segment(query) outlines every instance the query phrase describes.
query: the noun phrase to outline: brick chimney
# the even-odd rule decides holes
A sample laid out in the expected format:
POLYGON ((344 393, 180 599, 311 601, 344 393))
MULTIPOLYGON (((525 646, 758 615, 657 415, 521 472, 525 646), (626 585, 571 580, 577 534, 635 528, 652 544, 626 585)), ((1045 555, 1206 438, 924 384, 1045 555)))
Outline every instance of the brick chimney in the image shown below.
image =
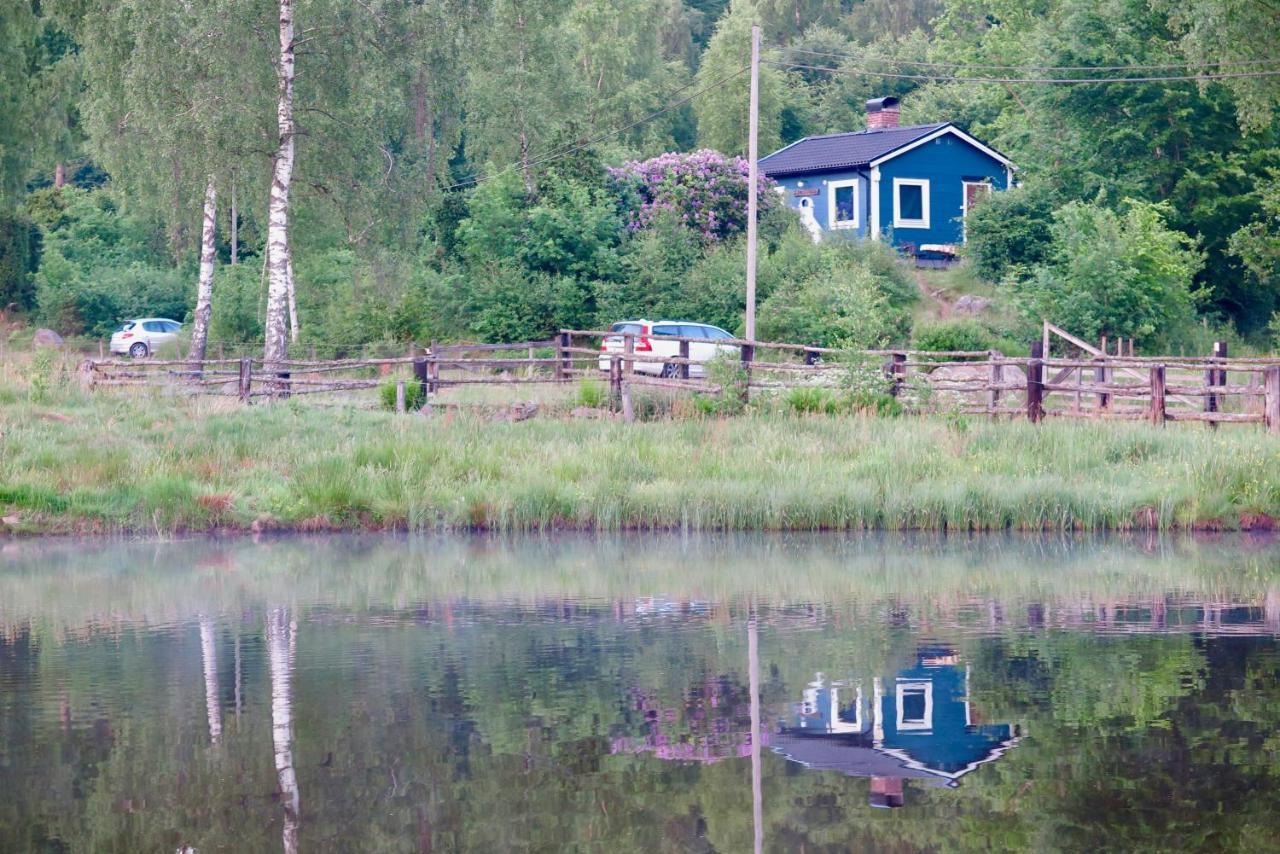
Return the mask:
POLYGON ((866 101, 867 125, 868 130, 895 128, 899 126, 899 100, 895 97, 889 96, 866 101))

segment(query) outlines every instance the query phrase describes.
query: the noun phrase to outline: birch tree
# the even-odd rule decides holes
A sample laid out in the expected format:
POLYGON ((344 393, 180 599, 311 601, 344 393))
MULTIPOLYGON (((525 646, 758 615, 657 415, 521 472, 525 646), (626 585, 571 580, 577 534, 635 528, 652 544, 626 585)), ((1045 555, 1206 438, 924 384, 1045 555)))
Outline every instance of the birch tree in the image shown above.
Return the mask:
POLYGON ((268 294, 265 322, 264 362, 268 373, 278 371, 280 363, 287 358, 286 317, 289 308, 292 285, 289 239, 289 209, 295 150, 295 130, 293 110, 295 45, 294 38, 293 0, 279 0, 278 104, 277 109, 278 141, 269 198, 267 248, 268 294))
POLYGON ((198 290, 193 322, 189 356, 189 368, 193 371, 201 371, 206 354, 209 322, 211 313, 216 251, 215 239, 216 233, 216 188, 214 176, 210 175, 207 183, 204 203, 198 290))

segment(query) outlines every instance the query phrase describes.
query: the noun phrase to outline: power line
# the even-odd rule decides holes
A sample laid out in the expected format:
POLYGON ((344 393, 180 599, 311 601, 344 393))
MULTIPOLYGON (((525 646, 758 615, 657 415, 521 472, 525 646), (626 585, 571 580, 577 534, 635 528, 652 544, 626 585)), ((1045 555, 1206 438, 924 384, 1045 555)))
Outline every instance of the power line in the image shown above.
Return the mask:
POLYGON ((772 65, 789 70, 798 69, 821 71, 852 76, 863 75, 883 78, 940 82, 984 83, 1009 84, 1019 83, 1032 84, 1085 84, 1136 83, 1219 80, 1221 79, 1280 77, 1280 69, 1249 72, 1204 73, 1191 75, 1178 75, 1081 78, 959 76, 951 74, 907 74, 871 70, 864 67, 841 68, 774 61, 767 61, 772 65))
MULTIPOLYGON (((529 167, 536 166, 572 155, 606 139, 623 133, 684 105, 702 95, 726 84, 749 70, 749 65, 744 67, 692 93, 688 96, 634 121, 578 143, 541 154, 526 162, 529 167)), ((478 184, 511 170, 526 165, 522 159, 486 175, 475 175, 444 188, 444 192, 478 184)), ((676 90, 673 94, 679 94, 697 83, 694 81, 676 90)))
POLYGON ((880 62, 887 65, 922 67, 951 68, 958 70, 997 70, 1051 72, 1071 72, 1179 69, 1229 67, 1280 66, 1280 59, 1234 60, 1223 60, 1194 63, 1189 62, 1088 66, 1079 65, 1069 66, 1039 65, 1006 65, 979 63, 949 63, 861 56, 842 52, 809 50, 800 48, 787 48, 788 52, 824 57, 880 62))

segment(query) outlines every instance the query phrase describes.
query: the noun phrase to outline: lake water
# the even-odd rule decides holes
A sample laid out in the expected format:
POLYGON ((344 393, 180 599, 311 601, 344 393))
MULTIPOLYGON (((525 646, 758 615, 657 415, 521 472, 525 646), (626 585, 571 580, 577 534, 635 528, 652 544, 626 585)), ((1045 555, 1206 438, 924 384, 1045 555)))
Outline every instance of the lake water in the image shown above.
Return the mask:
POLYGON ((1234 536, 1209 540, 886 537, 664 537, 332 538, 154 543, 11 542, 0 547, 0 851, 154 852, 529 851, 684 852, 1276 850, 1280 840, 1280 545, 1234 536))

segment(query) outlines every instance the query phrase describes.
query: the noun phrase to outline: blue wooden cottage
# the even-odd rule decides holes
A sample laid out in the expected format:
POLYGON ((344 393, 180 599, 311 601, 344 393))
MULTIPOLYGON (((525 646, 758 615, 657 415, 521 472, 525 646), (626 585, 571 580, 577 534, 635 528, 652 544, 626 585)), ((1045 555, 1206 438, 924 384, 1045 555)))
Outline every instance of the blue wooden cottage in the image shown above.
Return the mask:
POLYGON ((897 98, 887 97, 867 101, 867 131, 806 137, 760 159, 760 170, 773 179, 791 207, 796 208, 816 240, 835 233, 890 240, 897 246, 921 259, 952 257, 965 236, 964 216, 984 194, 1012 186, 1014 166, 1008 159, 949 122, 900 127, 897 98))

